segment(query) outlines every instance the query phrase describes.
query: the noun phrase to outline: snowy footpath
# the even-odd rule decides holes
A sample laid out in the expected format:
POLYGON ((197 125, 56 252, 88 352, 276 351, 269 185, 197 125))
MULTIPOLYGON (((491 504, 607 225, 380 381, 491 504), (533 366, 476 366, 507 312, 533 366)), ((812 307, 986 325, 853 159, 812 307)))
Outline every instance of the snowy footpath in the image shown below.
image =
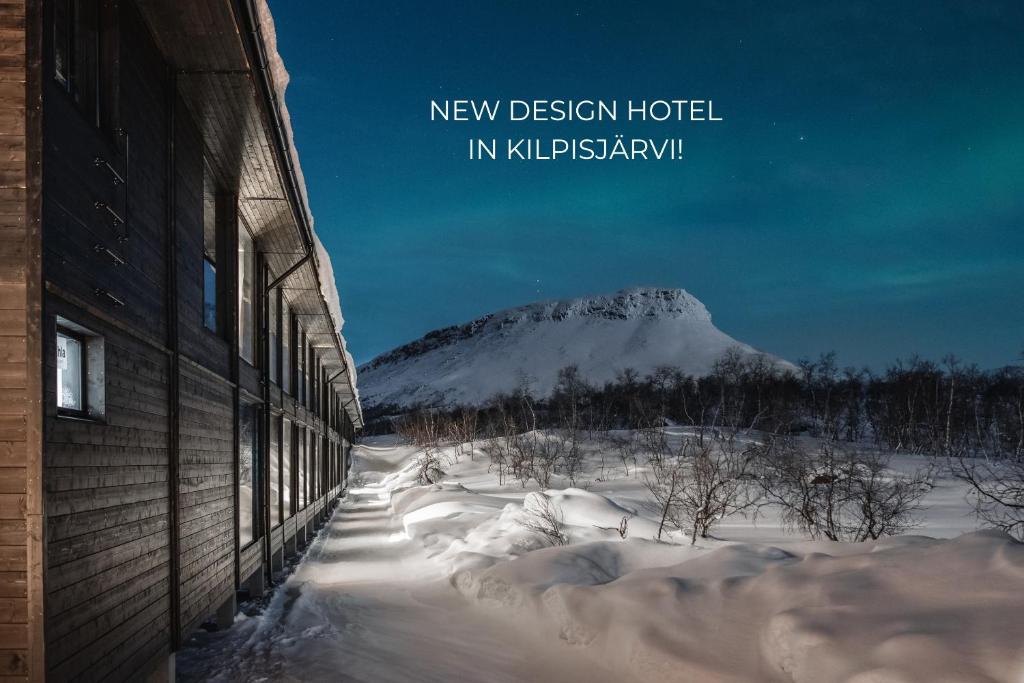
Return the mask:
POLYGON ((637 471, 619 471, 597 452, 589 459, 585 486, 543 490, 497 479, 484 456, 448 451, 442 483, 425 486, 416 483, 417 449, 385 440, 357 447, 352 487, 294 572, 257 616, 240 616, 230 630, 196 636, 177 657, 180 681, 287 681, 444 682, 563 681, 796 681, 868 683, 926 681, 1024 681, 1024 547, 1001 533, 977 530, 957 482, 940 480, 928 497, 920 534, 854 544, 808 541, 787 533, 771 515, 723 520, 712 538, 691 547, 680 534, 656 543, 656 519, 637 471), (568 545, 553 545, 530 527, 539 509, 557 508, 568 545), (629 519, 625 539, 618 532, 623 517, 629 519))
POLYGON ((461 596, 451 584, 443 565, 429 559, 421 540, 406 536, 402 516, 392 512, 391 492, 409 479, 399 472, 412 458, 412 449, 404 447, 381 449, 358 447, 355 476, 362 483, 351 488, 292 576, 278 589, 264 613, 254 617, 239 616, 231 630, 200 635, 178 656, 178 679, 184 681, 341 681, 380 682, 565 681, 586 680, 595 683, 614 680, 612 675, 585 657, 487 613, 461 596))

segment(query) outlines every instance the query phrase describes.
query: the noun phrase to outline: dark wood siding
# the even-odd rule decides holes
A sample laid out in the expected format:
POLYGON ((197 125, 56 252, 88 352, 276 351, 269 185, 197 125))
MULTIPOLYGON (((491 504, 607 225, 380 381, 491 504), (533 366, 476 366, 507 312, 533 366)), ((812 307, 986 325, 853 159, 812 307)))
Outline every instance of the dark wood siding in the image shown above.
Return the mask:
POLYGON ((181 621, 184 635, 193 630, 234 591, 235 513, 233 418, 233 391, 230 383, 189 362, 182 362, 179 381, 180 401, 179 465, 179 532, 181 621))
POLYGON ((47 677, 56 680, 130 680, 170 653, 171 522, 168 473, 170 464, 170 357, 165 346, 167 331, 167 136, 166 67, 133 3, 119 3, 118 120, 126 132, 94 126, 53 79, 44 78, 43 231, 46 307, 44 347, 45 426, 46 586, 45 625, 47 677), (105 414, 95 422, 57 417, 54 338, 58 316, 103 337, 105 414), (127 220, 116 225, 100 202, 127 220), (111 165, 128 183, 122 185, 98 158, 111 165))
MULTIPOLYGON (((116 124, 97 128, 53 79, 47 61, 26 70, 23 5, 0 2, 0 409, 0 681, 33 679, 121 681, 145 679, 199 624, 230 613, 236 590, 259 591, 271 557, 266 536, 238 549, 237 419, 239 398, 271 401, 275 410, 335 441, 322 418, 278 391, 266 393, 261 370, 238 361, 232 334, 214 335, 202 323, 203 154, 234 148, 213 161, 222 174, 220 191, 231 199, 219 219, 234 222, 239 204, 265 201, 244 196, 255 188, 274 210, 277 227, 259 226, 255 247, 291 265, 302 250, 280 191, 272 146, 263 140, 256 155, 264 164, 241 158, 254 152, 212 139, 221 134, 245 143, 239 131, 216 127, 182 83, 206 78, 172 69, 138 10, 161 3, 170 22, 181 13, 176 3, 117 1, 119 23, 116 124), (84 420, 57 414, 55 341, 57 326, 71 322, 103 340, 103 413, 84 420), (44 114, 24 105, 34 72, 44 114), (107 206, 127 220, 115 224, 107 206)), ((328 507, 328 495, 312 501, 277 532, 274 548, 302 546, 328 507)), ((217 106, 242 106, 249 136, 260 134, 260 107, 242 100, 258 95, 244 71, 211 76, 235 84, 217 106)), ((311 261, 291 282, 297 292, 314 292, 316 307, 304 306, 303 324, 325 326, 311 261)), ((236 276, 232 247, 224 264, 228 331, 234 330, 236 276)), ((46 55, 48 2, 39 3, 45 13, 31 22, 46 55)), ((231 18, 230 6, 216 3, 220 19, 231 18)))
POLYGON ((160 653, 169 654, 169 630, 168 403, 169 362, 165 352, 127 334, 82 309, 53 296, 48 301, 48 314, 70 319, 105 337, 106 413, 102 423, 70 419, 56 416, 56 371, 52 340, 55 325, 49 327, 46 368, 45 479, 47 522, 46 613, 47 665, 53 679, 110 680, 114 671, 134 660, 148 660, 160 653))

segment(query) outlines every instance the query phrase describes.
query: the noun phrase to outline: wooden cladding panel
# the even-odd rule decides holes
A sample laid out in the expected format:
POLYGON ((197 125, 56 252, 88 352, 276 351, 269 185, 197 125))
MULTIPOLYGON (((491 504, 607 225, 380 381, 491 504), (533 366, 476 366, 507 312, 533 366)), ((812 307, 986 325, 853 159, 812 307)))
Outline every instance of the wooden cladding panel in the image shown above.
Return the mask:
POLYGON ((203 139, 188 113, 184 103, 179 100, 177 108, 175 158, 176 177, 175 182, 175 209, 177 249, 177 303, 179 350, 182 356, 222 376, 229 376, 230 346, 226 340, 206 328, 203 323, 203 200, 204 156, 203 139))
MULTIPOLYGON (((170 424, 168 414, 169 359, 163 350, 150 347, 52 294, 47 309, 103 336, 105 344, 105 418, 101 421, 73 420, 56 416, 56 372, 52 333, 56 322, 50 319, 45 368, 46 426, 45 468, 47 560, 46 601, 47 674, 55 679, 103 680, 135 657, 154 657, 155 650, 140 652, 141 647, 169 629, 169 557, 168 444, 170 424)), ((167 643, 151 646, 166 651, 167 643)))
POLYGON ((165 338, 166 233, 165 226, 167 156, 163 62, 136 12, 125 2, 120 11, 120 40, 122 53, 132 57, 120 59, 118 121, 127 135, 92 125, 54 79, 44 79, 44 184, 43 221, 45 252, 44 265, 47 280, 93 304, 121 321, 147 331, 153 338, 165 338), (115 184, 113 174, 95 159, 103 159, 127 180, 127 185, 115 184), (126 221, 117 225, 108 210, 97 207, 99 201, 126 221), (124 306, 94 292, 98 287, 122 302, 124 306))
POLYGON ((181 622, 184 636, 208 617, 234 589, 235 513, 233 418, 233 386, 208 372, 184 362, 180 367, 179 457, 179 588, 181 599, 181 622))
POLYGON ((27 40, 32 23, 23 2, 0 2, 0 680, 9 681, 41 680, 42 642, 35 642, 40 625, 29 624, 39 613, 41 568, 36 559, 41 545, 32 535, 41 523, 38 488, 39 472, 38 382, 29 374, 39 350, 30 347, 38 336, 39 298, 36 224, 34 219, 39 191, 27 162, 38 152, 27 136, 38 120, 27 107, 29 89, 35 86, 28 70, 31 56, 27 40))

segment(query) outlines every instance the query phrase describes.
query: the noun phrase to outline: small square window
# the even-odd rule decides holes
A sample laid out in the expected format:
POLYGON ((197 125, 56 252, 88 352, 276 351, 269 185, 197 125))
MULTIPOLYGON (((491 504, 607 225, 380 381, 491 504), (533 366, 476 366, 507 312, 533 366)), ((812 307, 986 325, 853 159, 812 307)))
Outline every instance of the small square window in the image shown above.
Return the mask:
POLYGON ((58 415, 99 420, 103 418, 105 413, 105 347, 103 338, 72 322, 58 317, 55 354, 56 358, 56 400, 58 415))

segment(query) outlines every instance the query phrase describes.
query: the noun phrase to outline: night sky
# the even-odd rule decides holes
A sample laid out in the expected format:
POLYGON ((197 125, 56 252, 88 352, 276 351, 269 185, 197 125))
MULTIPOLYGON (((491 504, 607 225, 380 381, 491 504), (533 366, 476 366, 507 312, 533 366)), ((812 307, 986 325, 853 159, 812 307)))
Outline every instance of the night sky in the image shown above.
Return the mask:
POLYGON ((718 327, 740 340, 792 360, 837 350, 840 363, 878 368, 915 352, 935 359, 952 352, 985 368, 1013 363, 1024 346, 1024 8, 1023 2, 668 2, 377 2, 272 0, 281 52, 292 77, 287 97, 318 232, 334 259, 350 347, 359 363, 435 328, 534 300, 604 293, 635 285, 683 287, 706 303, 718 327), (430 122, 430 100, 455 99, 712 99, 720 124, 486 124, 430 122), (614 135, 684 138, 683 161, 470 161, 465 151, 469 137, 614 135))

